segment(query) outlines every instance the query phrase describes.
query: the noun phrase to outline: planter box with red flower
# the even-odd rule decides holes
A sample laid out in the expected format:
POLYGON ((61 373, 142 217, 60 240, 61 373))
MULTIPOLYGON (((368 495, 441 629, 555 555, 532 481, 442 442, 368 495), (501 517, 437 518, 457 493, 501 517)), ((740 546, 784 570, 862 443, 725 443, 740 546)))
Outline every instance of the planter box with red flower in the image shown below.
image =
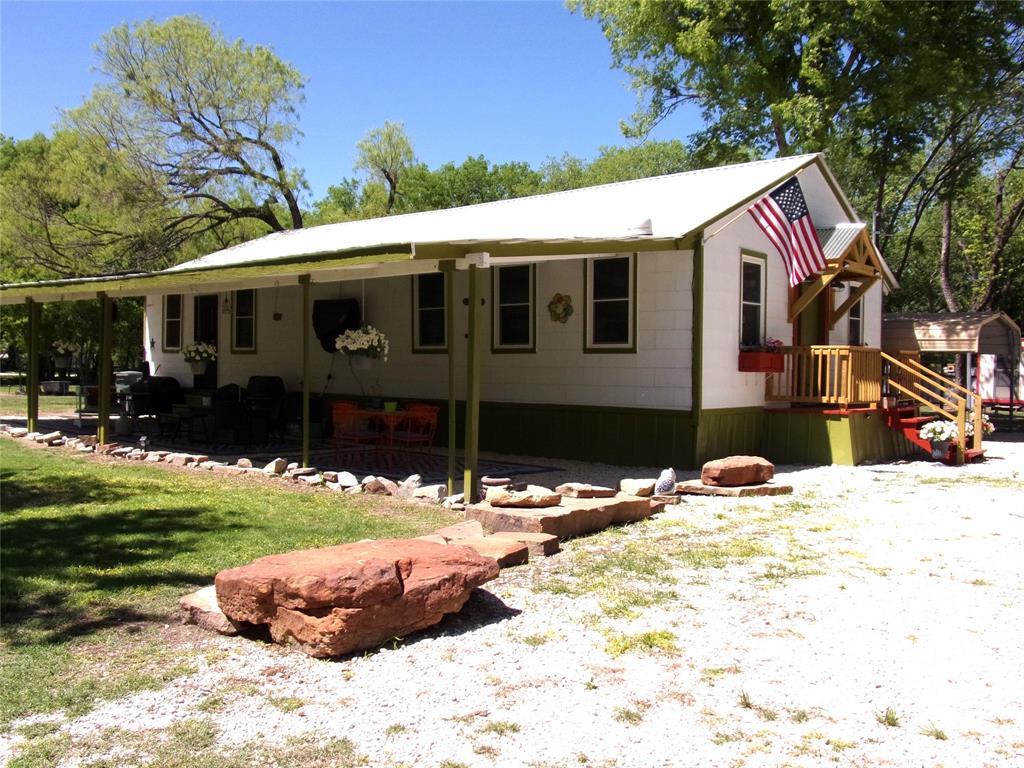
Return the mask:
POLYGON ((753 372, 780 373, 784 371, 784 355, 776 352, 756 351, 740 351, 739 358, 738 370, 742 372, 753 372))

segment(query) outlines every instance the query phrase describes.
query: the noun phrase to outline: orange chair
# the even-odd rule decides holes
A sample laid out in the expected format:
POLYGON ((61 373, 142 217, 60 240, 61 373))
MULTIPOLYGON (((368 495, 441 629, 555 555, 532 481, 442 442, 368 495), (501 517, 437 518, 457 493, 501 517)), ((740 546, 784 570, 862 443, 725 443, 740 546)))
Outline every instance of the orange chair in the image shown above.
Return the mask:
POLYGON ((372 429, 365 415, 361 414, 355 402, 335 401, 331 405, 332 414, 333 436, 336 462, 341 462, 341 455, 342 451, 360 450, 366 447, 383 445, 385 434, 379 430, 372 429))
POLYGON ((436 416, 440 410, 439 406, 423 403, 410 403, 405 406, 405 410, 415 412, 427 412, 432 413, 436 416))
POLYGON ((392 445, 411 448, 417 446, 430 447, 433 443, 437 427, 437 408, 433 406, 433 411, 427 410, 417 410, 409 409, 406 415, 392 434, 392 445))

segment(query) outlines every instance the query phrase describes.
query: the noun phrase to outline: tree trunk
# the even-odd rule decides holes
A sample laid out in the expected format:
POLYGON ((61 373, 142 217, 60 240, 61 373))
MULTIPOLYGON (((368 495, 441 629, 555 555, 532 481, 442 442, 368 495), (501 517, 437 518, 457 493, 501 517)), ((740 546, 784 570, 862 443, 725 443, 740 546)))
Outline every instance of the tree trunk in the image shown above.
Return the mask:
POLYGON ((942 293, 949 311, 954 312, 958 311, 958 304, 952 288, 950 277, 950 255, 952 244, 952 200, 947 198, 942 203, 942 229, 940 249, 940 280, 942 293))

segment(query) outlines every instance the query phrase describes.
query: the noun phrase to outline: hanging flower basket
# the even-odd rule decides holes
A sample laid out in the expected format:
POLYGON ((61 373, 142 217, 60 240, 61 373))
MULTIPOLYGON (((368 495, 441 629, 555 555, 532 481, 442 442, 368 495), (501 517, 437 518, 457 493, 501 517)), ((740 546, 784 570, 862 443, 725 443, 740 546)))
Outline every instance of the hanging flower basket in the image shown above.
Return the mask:
POLYGON ((192 361, 188 361, 193 374, 197 375, 201 375, 205 373, 207 368, 208 363, 204 360, 196 360, 192 361))
POLYGON ((193 373, 196 375, 202 375, 207 369, 208 363, 217 360, 217 350, 215 345, 203 342, 194 342, 185 346, 182 353, 185 361, 189 363, 193 373))

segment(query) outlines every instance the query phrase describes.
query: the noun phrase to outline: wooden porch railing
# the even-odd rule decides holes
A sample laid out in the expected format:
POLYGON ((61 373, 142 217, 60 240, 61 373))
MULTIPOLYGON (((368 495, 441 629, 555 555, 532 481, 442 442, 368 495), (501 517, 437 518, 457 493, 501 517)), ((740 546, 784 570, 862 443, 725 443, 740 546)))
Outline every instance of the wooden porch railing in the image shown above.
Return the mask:
POLYGON ((982 447, 983 429, 983 418, 981 397, 966 388, 926 367, 913 357, 901 355, 902 360, 883 352, 881 356, 888 365, 887 385, 910 399, 931 409, 936 416, 954 421, 957 427, 958 463, 962 461, 967 445, 967 426, 969 420, 972 425, 972 448, 979 451, 982 447))
POLYGON ((815 346, 784 347, 780 352, 784 359, 784 370, 780 373, 769 373, 766 377, 765 397, 767 401, 832 405, 845 408, 852 404, 877 404, 882 398, 882 370, 880 349, 855 346, 813 345, 815 346))

